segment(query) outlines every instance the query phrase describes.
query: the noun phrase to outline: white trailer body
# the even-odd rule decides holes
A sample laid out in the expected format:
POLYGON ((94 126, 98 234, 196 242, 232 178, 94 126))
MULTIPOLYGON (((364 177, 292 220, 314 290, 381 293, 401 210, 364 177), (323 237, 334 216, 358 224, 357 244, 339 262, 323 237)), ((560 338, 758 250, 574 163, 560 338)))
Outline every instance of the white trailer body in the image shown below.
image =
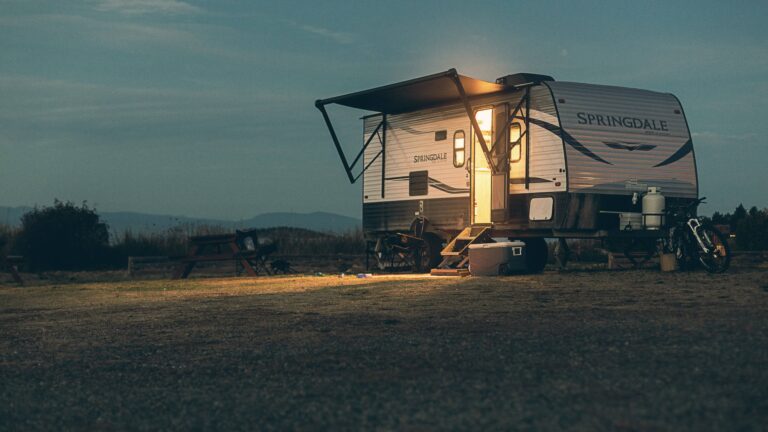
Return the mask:
MULTIPOLYGON (((630 197, 647 186, 659 187, 670 201, 686 202, 698 197, 697 173, 691 137, 682 107, 674 95, 630 88, 553 81, 550 77, 522 74, 500 78, 495 84, 464 77, 453 71, 318 102, 336 143, 335 134, 323 106, 336 103, 380 112, 364 117, 362 163, 364 228, 368 234, 408 230, 416 219, 425 218, 433 229, 452 235, 469 225, 488 224, 499 234, 517 237, 584 237, 607 236, 619 228, 617 218, 611 212, 638 210, 630 197), (460 90, 449 95, 454 82, 460 90)), ((345 168, 350 168, 338 146, 345 168)))

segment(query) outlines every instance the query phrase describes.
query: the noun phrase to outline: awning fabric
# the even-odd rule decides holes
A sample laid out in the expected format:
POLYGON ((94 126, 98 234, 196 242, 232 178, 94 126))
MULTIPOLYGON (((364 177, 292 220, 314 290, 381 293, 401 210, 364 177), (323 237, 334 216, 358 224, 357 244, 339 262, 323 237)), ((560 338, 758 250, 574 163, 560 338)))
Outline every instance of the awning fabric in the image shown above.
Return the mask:
POLYGON ((390 114, 398 114, 451 103, 459 103, 461 99, 453 77, 458 76, 468 98, 475 97, 504 91, 510 87, 457 74, 454 69, 448 71, 385 86, 317 101, 315 105, 320 106, 333 103, 354 108, 390 114))

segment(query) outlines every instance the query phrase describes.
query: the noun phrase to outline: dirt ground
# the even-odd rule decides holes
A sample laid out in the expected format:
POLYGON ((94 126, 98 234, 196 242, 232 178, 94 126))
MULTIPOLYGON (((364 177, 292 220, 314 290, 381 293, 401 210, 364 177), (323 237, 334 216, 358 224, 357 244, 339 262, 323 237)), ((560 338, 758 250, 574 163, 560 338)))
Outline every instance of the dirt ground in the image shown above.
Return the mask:
POLYGON ((768 275, 765 268, 736 269, 725 275, 639 271, 548 271, 541 275, 488 278, 409 276, 377 276, 367 279, 332 276, 125 281, 0 287, 0 430, 112 429, 325 430, 523 429, 636 430, 764 430, 768 419, 768 275))

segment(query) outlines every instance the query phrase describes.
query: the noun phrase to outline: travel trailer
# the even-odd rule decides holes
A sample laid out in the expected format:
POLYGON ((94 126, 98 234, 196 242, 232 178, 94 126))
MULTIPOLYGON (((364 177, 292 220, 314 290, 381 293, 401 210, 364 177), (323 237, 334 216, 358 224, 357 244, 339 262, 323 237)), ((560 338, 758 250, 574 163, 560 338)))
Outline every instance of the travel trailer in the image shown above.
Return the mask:
POLYGON ((680 101, 672 94, 631 88, 557 81, 548 76, 524 73, 508 75, 489 83, 450 71, 336 97, 316 101, 348 177, 352 183, 362 178, 363 228, 380 263, 414 253, 416 267, 455 267, 465 265, 466 245, 502 237, 525 242, 531 271, 541 270, 548 257, 545 239, 579 238, 630 239, 659 237, 659 232, 645 222, 650 218, 661 219, 663 208, 643 214, 643 195, 650 189, 662 193, 667 205, 683 205, 698 198, 698 182, 692 140, 680 101), (326 109, 332 103, 371 112, 363 117, 363 147, 352 161, 345 154, 326 109))

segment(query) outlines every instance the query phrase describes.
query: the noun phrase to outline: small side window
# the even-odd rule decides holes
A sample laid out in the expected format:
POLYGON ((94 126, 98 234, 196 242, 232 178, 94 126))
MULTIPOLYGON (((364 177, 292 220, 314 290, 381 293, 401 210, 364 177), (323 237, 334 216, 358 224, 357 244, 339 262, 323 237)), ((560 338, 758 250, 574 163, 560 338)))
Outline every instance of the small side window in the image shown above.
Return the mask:
POLYGON ((510 151, 510 162, 518 162, 521 158, 521 127, 519 123, 512 123, 509 129, 510 151))
POLYGON ((453 144, 453 163, 456 168, 464 166, 466 158, 465 139, 465 135, 463 130, 459 130, 454 133, 453 144))

